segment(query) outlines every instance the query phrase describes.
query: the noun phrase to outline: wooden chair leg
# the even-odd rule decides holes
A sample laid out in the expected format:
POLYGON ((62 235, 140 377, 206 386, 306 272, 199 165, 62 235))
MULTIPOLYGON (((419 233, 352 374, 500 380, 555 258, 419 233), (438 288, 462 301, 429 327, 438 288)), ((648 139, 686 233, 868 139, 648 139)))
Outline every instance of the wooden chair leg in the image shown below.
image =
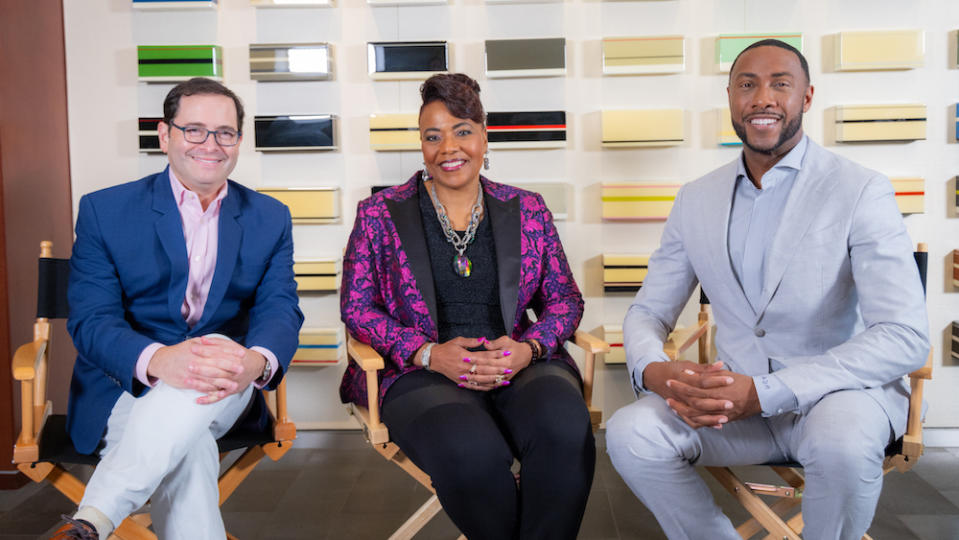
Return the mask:
POLYGON ((28 477, 37 483, 41 483, 46 480, 55 488, 77 505, 82 498, 85 490, 85 484, 79 480, 59 465, 45 462, 39 463, 23 463, 18 465, 18 469, 28 477))
POLYGON ((122 522, 114 531, 109 539, 128 540, 157 540, 157 536, 148 529, 150 519, 148 514, 137 514, 139 515, 129 517, 122 522), (140 516, 145 516, 146 524, 141 522, 145 520, 140 516))
POLYGON ((260 446, 254 446, 247 449, 240 457, 220 478, 218 482, 220 495, 219 504, 222 505, 232 494, 235 490, 252 471, 258 463, 266 454, 260 446))
POLYGON ((430 498, 399 527, 389 538, 389 540, 410 540, 442 509, 441 505, 436 495, 434 493, 430 498))
POLYGON ((756 495, 727 468, 723 467, 705 467, 771 535, 775 538, 780 538, 784 540, 800 540, 799 534, 788 526, 777 513, 756 495))

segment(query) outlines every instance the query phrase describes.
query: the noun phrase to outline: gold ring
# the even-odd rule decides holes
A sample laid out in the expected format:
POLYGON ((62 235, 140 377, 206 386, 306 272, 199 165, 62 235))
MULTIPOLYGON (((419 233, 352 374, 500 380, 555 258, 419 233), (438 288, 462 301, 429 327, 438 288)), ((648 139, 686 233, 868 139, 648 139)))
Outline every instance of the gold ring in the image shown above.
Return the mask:
POLYGON ((498 375, 495 377, 495 381, 497 384, 503 382, 504 378, 505 379, 504 375, 498 375))

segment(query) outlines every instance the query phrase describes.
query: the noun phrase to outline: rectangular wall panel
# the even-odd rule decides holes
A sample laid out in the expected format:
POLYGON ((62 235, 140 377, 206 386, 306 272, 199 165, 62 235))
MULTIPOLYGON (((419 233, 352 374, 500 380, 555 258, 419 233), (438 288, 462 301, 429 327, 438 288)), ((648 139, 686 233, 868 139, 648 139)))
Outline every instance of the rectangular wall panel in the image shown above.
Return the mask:
POLYGON ((621 325, 603 325, 604 340, 610 347, 609 352, 605 354, 604 360, 606 364, 626 364, 626 359, 623 338, 623 331, 621 325))
POLYGON ((275 7, 279 8, 288 7, 328 7, 332 5, 332 0, 250 0, 252 6, 259 8, 271 8, 275 7))
POLYGON ((489 148, 493 149, 566 148, 566 111, 526 111, 524 112, 491 112, 487 114, 487 127, 489 148))
POLYGON ((736 133, 731 120, 731 114, 728 107, 719 109, 719 126, 718 137, 719 145, 729 147, 742 146, 742 141, 736 133))
POLYGON ((378 113, 370 115, 370 148, 375 151, 382 151, 421 150, 420 136, 418 128, 418 113, 383 114, 378 113))
POLYGON ((628 37, 606 38, 602 39, 603 61, 603 75, 619 75, 669 73, 677 73, 685 71, 685 40, 683 36, 649 36, 647 37, 628 37))
POLYGON ((839 32, 835 46, 835 70, 840 71, 881 70, 898 70, 918 68, 924 66, 924 33, 920 30, 897 30, 893 31, 873 31, 839 32))
POLYGON ((304 328, 300 330, 298 347, 293 357, 291 364, 295 366, 323 366, 339 364, 345 357, 345 343, 343 326, 331 328, 304 328))
POLYGON ((890 178, 894 188, 896 201, 902 214, 925 213, 925 208, 924 200, 925 196, 925 181, 921 178, 890 178))
POLYGON ((327 80, 332 79, 330 46, 326 43, 304 43, 300 44, 249 44, 250 64, 250 75, 252 79, 262 81, 296 81, 327 80))
POLYGON ((953 321, 952 326, 951 346, 950 355, 952 363, 956 363, 959 362, 959 321, 953 321))
POLYGON ((952 282, 954 287, 959 288, 959 249, 957 249, 952 251, 952 261, 953 265, 952 282))
POLYGON ((717 38, 716 47, 716 55, 718 67, 721 72, 729 72, 733 62, 740 52, 753 43, 766 39, 777 39, 786 43, 803 52, 803 44, 802 33, 795 33, 759 34, 727 34, 721 35, 717 38))
POLYGON ((955 107, 955 132, 954 137, 957 142, 959 142, 959 103, 957 103, 955 107))
POLYGON ((259 151, 315 151, 336 150, 335 130, 336 115, 300 115, 256 116, 254 120, 255 142, 255 149, 259 151))
POLYGON ((569 184, 562 183, 537 182, 539 183, 510 183, 516 187, 538 193, 542 196, 555 221, 562 221, 568 218, 569 206, 570 188, 569 184))
POLYGON ((836 142, 903 142, 926 139, 926 106, 921 104, 898 104, 888 105, 836 106, 836 142))
POLYGON ((536 39, 508 39, 486 40, 485 44, 486 56, 486 74, 488 78, 527 77, 566 76, 566 61, 565 38, 538 38, 536 39))
POLYGON ((148 10, 152 9, 159 10, 175 10, 198 9, 215 9, 217 6, 217 0, 132 0, 132 5, 134 9, 141 9, 148 10))
POLYGON ((420 42, 368 42, 368 70, 370 77, 376 80, 424 80, 435 74, 448 71, 448 52, 447 41, 424 41, 420 42))
POLYGON ((158 132, 158 124, 162 121, 162 117, 139 117, 138 122, 139 151, 146 153, 161 153, 158 132))
POLYGON ((138 69, 138 80, 146 82, 182 82, 194 77, 206 77, 216 80, 222 80, 223 70, 222 48, 217 45, 171 45, 155 46, 141 45, 137 47, 138 69))
POLYGON ((668 217, 681 184, 631 183, 603 183, 602 188, 602 219, 609 221, 663 221, 668 217))
POLYGON ((294 224, 323 224, 340 222, 341 216, 341 209, 339 187, 290 187, 288 188, 258 188, 257 191, 277 199, 288 207, 294 224))
POLYGON ((601 112, 602 130, 602 146, 610 148, 625 147, 650 147, 673 146, 682 144, 685 138, 684 133, 684 111, 680 109, 648 109, 644 110, 605 110, 601 112))
POLYGON ((604 291, 608 293, 626 292, 635 293, 642 285, 648 271, 649 255, 625 254, 603 254, 603 283, 604 291))
POLYGON ((367 3, 371 6, 406 6, 429 5, 436 5, 447 4, 449 0, 367 0, 367 3))
POLYGON ((293 268, 298 292, 310 292, 333 293, 338 292, 340 283, 341 260, 337 259, 303 259, 294 261, 293 268))

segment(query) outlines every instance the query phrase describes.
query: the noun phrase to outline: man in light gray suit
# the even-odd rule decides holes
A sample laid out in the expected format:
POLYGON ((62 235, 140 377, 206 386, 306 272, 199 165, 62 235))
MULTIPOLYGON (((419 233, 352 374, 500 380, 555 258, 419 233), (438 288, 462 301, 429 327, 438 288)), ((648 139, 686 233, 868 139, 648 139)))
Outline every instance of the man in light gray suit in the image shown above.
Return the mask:
POLYGON ((665 227, 660 246, 650 259, 649 272, 623 322, 628 374, 641 399, 617 411, 607 423, 607 445, 613 464, 671 539, 740 539, 727 517, 722 514, 694 467, 797 461, 805 467, 806 485, 802 506, 807 539, 860 539, 869 527, 881 489, 884 448, 904 432, 909 390, 902 377, 923 365, 930 346, 923 293, 908 236, 887 178, 823 149, 803 134, 801 121, 813 98, 806 60, 797 49, 777 40, 764 40, 744 50, 733 64, 727 88, 732 121, 745 146, 740 158, 681 188, 665 227), (698 281, 711 301, 717 327, 718 362, 710 366, 668 361, 661 348, 698 281))

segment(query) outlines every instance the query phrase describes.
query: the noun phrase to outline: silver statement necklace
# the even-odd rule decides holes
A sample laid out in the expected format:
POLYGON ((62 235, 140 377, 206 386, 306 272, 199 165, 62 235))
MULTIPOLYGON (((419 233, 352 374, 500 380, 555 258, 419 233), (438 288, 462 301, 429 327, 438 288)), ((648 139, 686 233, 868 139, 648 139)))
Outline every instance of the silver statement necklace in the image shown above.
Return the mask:
POLYGON ((470 277, 472 270, 472 263, 465 254, 466 249, 475 237, 483 207, 483 192, 481 184, 479 188, 477 198, 472 208, 469 224, 462 237, 454 231, 445 208, 438 198, 435 189, 435 183, 430 183, 430 189, 431 197, 437 212, 439 222, 446 238, 458 253, 453 260, 454 271, 461 277, 470 277))

